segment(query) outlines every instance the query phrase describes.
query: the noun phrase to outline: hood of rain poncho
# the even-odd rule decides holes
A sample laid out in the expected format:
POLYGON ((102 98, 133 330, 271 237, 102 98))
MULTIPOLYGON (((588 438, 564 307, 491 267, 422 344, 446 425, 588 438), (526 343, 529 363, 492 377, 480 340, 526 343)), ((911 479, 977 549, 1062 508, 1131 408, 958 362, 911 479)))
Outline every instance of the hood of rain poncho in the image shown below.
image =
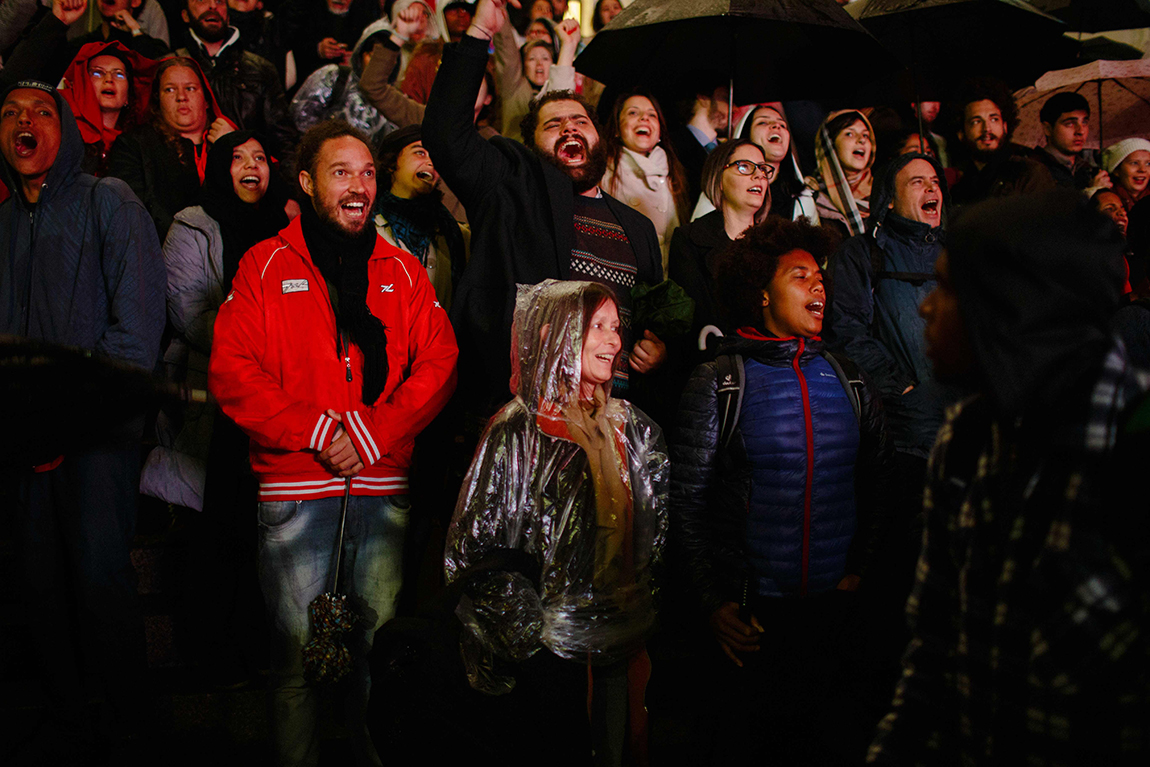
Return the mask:
POLYGON ((1113 343, 1108 324, 1119 306, 1124 278, 1123 239, 1115 226, 1072 189, 1055 191, 986 201, 964 211, 948 231, 948 263, 962 318, 982 376, 981 384, 1001 416, 1011 419, 1027 411, 1043 413, 1043 419, 1066 409, 1068 393, 1092 367, 1098 366, 1113 343))
POLYGON ((72 109, 84 144, 102 143, 106 152, 124 128, 145 122, 147 118, 153 74, 158 63, 126 48, 119 41, 88 43, 81 48, 66 70, 64 76, 66 87, 61 88, 62 95, 72 109), (97 96, 92 86, 87 67, 91 59, 103 55, 111 55, 125 62, 129 71, 130 105, 135 112, 127 121, 121 113, 119 127, 105 128, 97 96))
POLYGON ((915 152, 895 156, 881 171, 881 176, 877 185, 873 187, 870 199, 870 217, 867 229, 872 232, 884 222, 888 213, 892 212, 889 207, 895 196, 895 182, 898 172, 913 160, 918 159, 924 160, 931 164, 937 175, 942 198, 942 212, 944 217, 950 206, 950 194, 943 168, 936 158, 915 152))
POLYGON ((367 25, 353 48, 350 65, 356 77, 362 76, 364 66, 361 55, 367 50, 371 50, 368 46, 370 41, 372 46, 383 39, 389 37, 392 30, 392 26, 387 19, 381 19, 367 25), (377 37, 381 39, 373 41, 377 37))
POLYGON ((875 157, 875 147, 872 140, 872 149, 867 166, 852 189, 835 150, 834 137, 829 135, 827 127, 830 122, 840 115, 851 112, 856 113, 873 138, 874 132, 868 118, 857 110, 838 110, 830 113, 823 122, 816 135, 815 151, 819 186, 824 189, 832 205, 844 218, 851 236, 864 233, 866 215, 860 207, 856 195, 864 200, 870 197, 872 179, 871 171, 875 157))
POLYGON ((659 428, 632 405, 609 397, 609 384, 599 386, 594 406, 579 401, 580 362, 583 342, 583 295, 595 283, 550 281, 520 288, 513 334, 513 387, 517 396, 490 421, 465 480, 447 540, 445 570, 450 584, 497 549, 518 549, 538 558, 541 573, 537 585, 520 573, 490 573, 467 587, 468 602, 456 612, 470 630, 463 651, 472 687, 490 692, 506 692, 514 681, 492 671, 491 657, 521 660, 543 647, 562 657, 584 662, 611 663, 636 653, 654 627, 655 614, 650 570, 665 540, 668 463, 659 428))

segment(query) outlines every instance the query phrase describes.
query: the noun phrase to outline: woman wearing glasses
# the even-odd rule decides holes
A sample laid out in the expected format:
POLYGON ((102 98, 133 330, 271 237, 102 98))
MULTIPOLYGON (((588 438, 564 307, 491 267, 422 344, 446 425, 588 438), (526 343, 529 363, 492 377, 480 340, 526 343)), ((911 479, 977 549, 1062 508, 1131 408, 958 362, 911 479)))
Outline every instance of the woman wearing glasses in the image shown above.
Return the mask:
POLYGON ((74 113, 85 147, 81 168, 84 172, 99 176, 106 175, 106 155, 119 134, 145 121, 148 109, 148 98, 156 63, 128 49, 118 42, 97 42, 83 46, 64 74, 65 85, 61 94, 74 113))
POLYGON ((692 349, 684 349, 682 376, 684 380, 697 363, 704 361, 694 349, 699 330, 708 325, 719 326, 720 316, 714 296, 714 276, 715 256, 725 247, 767 216, 771 206, 770 184, 775 170, 767 163, 761 148, 749 139, 738 139, 721 144, 707 157, 702 176, 702 191, 717 209, 677 229, 671 239, 668 276, 682 287, 696 302, 693 332, 690 336, 692 349))

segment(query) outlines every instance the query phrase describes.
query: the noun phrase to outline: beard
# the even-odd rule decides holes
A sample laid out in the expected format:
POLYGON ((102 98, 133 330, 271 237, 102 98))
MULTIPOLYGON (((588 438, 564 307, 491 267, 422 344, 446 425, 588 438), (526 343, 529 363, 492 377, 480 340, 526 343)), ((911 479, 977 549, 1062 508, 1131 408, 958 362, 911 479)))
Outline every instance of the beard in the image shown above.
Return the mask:
POLYGON ((316 200, 319 204, 315 207, 317 215, 321 222, 334 233, 347 238, 355 238, 361 235, 369 223, 374 228, 372 221, 372 199, 366 195, 350 193, 345 195, 333 205, 329 205, 324 201, 316 200), (341 222, 337 216, 341 205, 352 202, 363 202, 365 214, 362 221, 345 223, 341 222))
POLYGON ((227 21, 219 14, 210 10, 205 12, 191 22, 190 25, 197 36, 202 40, 209 43, 214 43, 223 40, 229 33, 227 21), (214 19, 220 22, 218 29, 212 30, 205 28, 203 22, 208 19, 214 19))
POLYGON ((988 163, 1001 154, 1008 146, 1005 136, 1000 136, 997 147, 991 150, 987 150, 980 148, 977 142, 969 147, 971 157, 976 161, 984 163, 988 163))
POLYGON ((601 141, 597 141, 594 145, 589 147, 581 135, 573 137, 582 145, 585 159, 584 163, 577 167, 572 167, 565 164, 559 159, 558 154, 561 145, 571 138, 559 138, 549 154, 536 147, 537 153, 544 159, 562 172, 571 179, 576 194, 581 194, 593 188, 599 184, 606 169, 607 161, 606 151, 601 141))

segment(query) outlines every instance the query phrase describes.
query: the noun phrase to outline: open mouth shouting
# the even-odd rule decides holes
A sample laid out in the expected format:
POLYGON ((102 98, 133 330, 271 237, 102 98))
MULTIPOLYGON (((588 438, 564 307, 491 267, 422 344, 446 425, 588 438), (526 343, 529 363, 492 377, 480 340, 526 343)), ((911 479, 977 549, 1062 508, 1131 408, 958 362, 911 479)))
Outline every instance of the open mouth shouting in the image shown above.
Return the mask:
POLYGON ((18 131, 14 137, 14 147, 17 157, 24 158, 30 157, 34 154, 39 143, 36 137, 30 131, 18 131))
POLYGON ((240 180, 240 185, 253 191, 257 191, 262 180, 255 174, 246 174, 240 180))
POLYGON ((940 199, 925 199, 921 206, 922 213, 932 217, 938 215, 940 208, 940 199))
POLYGON ((425 169, 419 171, 415 174, 417 178, 429 184, 434 184, 436 180, 436 174, 430 170, 425 169))
POLYGON ((805 309, 815 317, 822 320, 825 306, 823 301, 819 300, 815 300, 807 304, 805 309))
POLYGON ((588 154, 588 148, 581 136, 570 136, 559 139, 555 147, 555 156, 566 166, 580 166, 586 162, 588 154))
POLYGON ((352 221, 360 221, 365 220, 368 212, 368 198, 363 195, 353 194, 345 197, 340 203, 340 208, 345 218, 352 221))
POLYGON ((1130 175, 1131 184, 1137 189, 1144 189, 1150 181, 1150 176, 1140 174, 1130 175))
POLYGON ((756 183, 749 187, 747 190, 748 193, 761 197, 765 193, 764 186, 761 184, 756 183))

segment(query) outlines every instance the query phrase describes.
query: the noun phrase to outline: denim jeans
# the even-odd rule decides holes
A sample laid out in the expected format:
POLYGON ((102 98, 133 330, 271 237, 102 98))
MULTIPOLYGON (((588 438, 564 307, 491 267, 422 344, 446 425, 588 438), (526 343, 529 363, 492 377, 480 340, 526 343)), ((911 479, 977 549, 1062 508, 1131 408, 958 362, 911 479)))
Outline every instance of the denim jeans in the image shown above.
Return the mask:
MULTIPOLYGON (((259 503, 259 578, 270 618, 272 638, 270 703, 272 739, 278 765, 316 765, 318 756, 318 715, 319 691, 303 679, 302 649, 311 638, 308 605, 319 595, 331 589, 342 497, 309 500, 259 503)), ((402 580, 402 556, 410 509, 408 496, 353 496, 349 500, 339 587, 360 619, 358 625, 346 638, 355 666, 343 683, 346 694, 346 721, 355 742, 358 764, 380 764, 366 731, 364 717, 371 684, 366 660, 375 632, 393 616, 402 580)))

